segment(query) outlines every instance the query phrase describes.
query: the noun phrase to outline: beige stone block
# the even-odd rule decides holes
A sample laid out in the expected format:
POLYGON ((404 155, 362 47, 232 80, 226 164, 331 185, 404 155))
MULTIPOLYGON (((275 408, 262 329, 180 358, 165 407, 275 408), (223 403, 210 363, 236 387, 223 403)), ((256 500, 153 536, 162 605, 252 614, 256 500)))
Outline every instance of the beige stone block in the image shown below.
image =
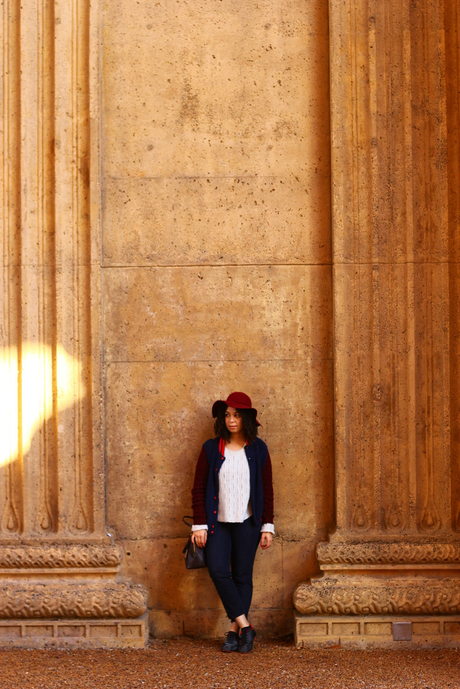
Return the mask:
POLYGON ((393 616, 387 614, 383 616, 376 615, 354 616, 330 615, 326 616, 304 617, 296 613, 295 618, 295 639, 297 648, 302 646, 313 649, 332 647, 341 647, 347 649, 389 649, 400 650, 407 648, 429 649, 434 648, 458 648, 458 616, 453 620, 441 615, 426 616, 414 615, 393 616), (413 632, 406 638, 399 638, 394 632, 402 624, 413 632), (414 628, 421 631, 414 634, 414 628))
POLYGON ((250 614, 251 622, 259 633, 261 638, 275 638, 286 637, 293 634, 293 617, 291 609, 268 609, 256 610, 251 609, 250 614))
POLYGON ((194 177, 107 178, 104 190, 105 203, 103 260, 105 266, 148 265, 229 264, 266 264, 301 263, 322 264, 330 262, 330 253, 329 178, 312 170, 302 174, 267 177, 248 176, 207 178, 194 177))
POLYGON ((332 630, 332 634, 340 636, 354 636, 359 635, 360 631, 360 624, 351 622, 344 622, 338 623, 332 622, 331 626, 332 630))
POLYGON ((184 623, 183 618, 184 614, 181 612, 173 611, 151 610, 149 613, 149 628, 150 636, 157 638, 172 638, 182 636, 184 632, 184 623))
POLYGON ((299 632, 300 636, 306 635, 307 636, 327 636, 328 632, 328 624, 325 622, 316 623, 318 622, 310 622, 306 623, 299 623, 299 632))
POLYGON ((134 624, 130 625, 124 624, 120 626, 120 632, 122 637, 131 638, 139 638, 143 636, 143 629, 141 624, 134 624))
POLYGON ((53 625, 32 625, 30 624, 25 627, 25 637, 53 637, 53 625))
POLYGON ((460 635, 460 622, 456 621, 454 622, 446 621, 444 624, 444 630, 446 634, 459 635, 460 635))
POLYGON ((315 554, 316 539, 310 537, 309 539, 293 540, 282 538, 282 566, 283 598, 284 596, 283 607, 290 610, 293 606, 292 594, 298 584, 310 578, 318 573, 318 566, 315 554))
POLYGON ((122 573, 131 576, 136 583, 142 583, 148 588, 149 594, 148 605, 150 609, 167 610, 184 610, 215 609, 220 610, 222 606, 209 576, 207 568, 196 570, 186 570, 182 551, 188 535, 188 529, 184 526, 181 530, 184 534, 179 538, 166 538, 121 541, 124 551, 122 573))
POLYGON ((183 618, 183 634, 189 636, 199 636, 205 638, 223 638, 229 627, 229 621, 221 605, 219 610, 206 610, 184 611, 183 618))
POLYGON ((105 272, 104 288, 106 351, 107 361, 146 360, 170 361, 179 360, 264 360, 271 359, 292 360, 307 359, 320 347, 323 358, 330 343, 330 323, 321 317, 329 313, 330 268, 326 266, 298 266, 228 267, 151 268, 111 269, 105 272))
MULTIPOLYGON (((327 7, 319 2, 304 4, 266 0, 256 6, 226 0, 218 4, 206 0, 176 9, 168 3, 148 3, 132 6, 123 2, 103 3, 104 124, 108 134, 105 144, 106 171, 113 176, 147 175, 161 176, 209 174, 214 175, 255 174, 302 170, 318 161, 318 145, 328 141, 327 7)), ((323 161, 327 159, 327 148, 322 145, 323 161)))
POLYGON ((254 567, 254 588, 252 604, 252 609, 265 609, 282 608, 284 603, 283 560, 283 544, 281 539, 275 538, 270 548, 264 551, 259 546, 256 556, 254 567))
POLYGON ((280 458, 274 468, 274 480, 277 487, 276 504, 282 508, 277 519, 277 527, 284 536, 295 539, 304 538, 324 528, 332 520, 333 498, 332 468, 331 464, 332 432, 330 417, 330 408, 323 405, 308 408, 304 420, 304 436, 300 432, 294 435, 294 444, 290 447, 283 445, 282 440, 279 446, 275 445, 277 452, 274 456, 280 458))
POLYGON ((86 649, 109 648, 144 648, 148 639, 147 630, 147 613, 138 620, 133 620, 128 623, 120 619, 105 622, 87 618, 83 624, 73 624, 73 620, 65 619, 56 620, 51 624, 46 624, 41 620, 31 621, 23 620, 22 627, 8 621, 0 626, 0 644, 6 648, 45 649, 66 649, 75 648, 86 649))
POLYGON ((325 519, 331 520, 331 514, 325 514, 324 505, 331 493, 331 484, 321 485, 319 470, 329 475, 331 407, 305 404, 310 392, 305 362, 266 362, 186 363, 141 363, 109 365, 107 376, 107 521, 121 538, 147 538, 155 536, 177 536, 182 533, 181 516, 191 512, 191 490, 196 462, 202 442, 213 436, 212 403, 235 389, 247 390, 257 404, 262 425, 260 435, 267 442, 272 458, 275 492, 275 529, 295 539, 311 536, 312 530, 325 528, 325 519), (325 491, 325 496, 315 499, 315 491, 325 491), (322 457, 320 469, 314 451, 322 457), (146 510, 138 510, 139 503, 147 506, 146 510), (316 510, 323 521, 318 522, 316 510))
POLYGON ((107 623, 109 624, 92 625, 90 628, 90 638, 117 638, 117 625, 113 623, 107 623))
POLYGON ((17 625, 0 625, 0 639, 15 638, 21 638, 21 626, 17 625))
POLYGON ((84 638, 86 633, 85 626, 83 625, 59 625, 57 631, 58 637, 80 637, 84 638))
POLYGON ((365 635, 370 636, 391 636, 393 632, 392 631, 392 622, 369 622, 364 624, 364 631, 365 635))
POLYGON ((422 622, 412 622, 412 635, 439 635, 440 631, 440 627, 441 623, 438 621, 430 622, 426 620, 422 622))
MULTIPOLYGON (((151 636, 159 638, 172 638, 184 635, 205 638, 220 639, 216 649, 220 648, 223 638, 229 627, 229 621, 224 612, 211 610, 199 611, 160 611, 152 610, 149 616, 151 636)), ((277 638, 292 634, 293 628, 292 610, 275 609, 275 610, 251 611, 251 620, 257 630, 259 638, 277 638)))
MULTIPOLYGON (((229 627, 229 621, 224 612, 212 611, 185 611, 152 611, 150 615, 152 636, 160 638, 170 638, 184 635, 188 636, 214 639, 218 639, 217 651, 229 627)), ((292 610, 273 609, 275 610, 251 611, 250 618, 257 630, 259 638, 267 639, 285 637, 292 634, 293 629, 292 610)))

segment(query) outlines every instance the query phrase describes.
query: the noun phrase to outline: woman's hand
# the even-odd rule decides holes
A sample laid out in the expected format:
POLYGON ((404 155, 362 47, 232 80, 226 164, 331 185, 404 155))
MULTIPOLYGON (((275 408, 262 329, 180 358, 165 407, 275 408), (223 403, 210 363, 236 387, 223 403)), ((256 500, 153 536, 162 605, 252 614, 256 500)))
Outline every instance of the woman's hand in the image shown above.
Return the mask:
POLYGON ((195 543, 198 547, 202 548, 206 545, 207 537, 207 530, 205 529, 201 529, 203 530, 198 530, 192 533, 191 539, 193 543, 195 543))
POLYGON ((270 532, 263 532, 262 531, 260 544, 262 549, 266 549, 269 548, 272 543, 273 538, 273 534, 270 532))

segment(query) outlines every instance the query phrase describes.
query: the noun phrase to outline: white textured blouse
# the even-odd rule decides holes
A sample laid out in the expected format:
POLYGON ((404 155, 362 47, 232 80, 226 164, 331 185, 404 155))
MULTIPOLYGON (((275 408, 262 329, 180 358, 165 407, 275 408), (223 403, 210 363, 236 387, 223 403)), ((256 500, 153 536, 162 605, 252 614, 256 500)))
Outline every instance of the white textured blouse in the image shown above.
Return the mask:
MULTIPOLYGON (((244 447, 237 451, 233 451, 225 447, 224 454, 225 459, 219 473, 219 498, 218 521, 225 522, 241 523, 253 514, 250 502, 250 476, 249 467, 244 447)), ((274 524, 262 524, 261 531, 275 534, 274 524)), ((207 525, 192 525, 192 531, 207 529, 207 525)))
POLYGON ((225 522, 235 522, 240 523, 252 515, 250 503, 250 476, 249 467, 245 452, 244 447, 237 451, 233 451, 225 447, 224 455, 225 459, 219 473, 219 496, 218 521, 225 522))

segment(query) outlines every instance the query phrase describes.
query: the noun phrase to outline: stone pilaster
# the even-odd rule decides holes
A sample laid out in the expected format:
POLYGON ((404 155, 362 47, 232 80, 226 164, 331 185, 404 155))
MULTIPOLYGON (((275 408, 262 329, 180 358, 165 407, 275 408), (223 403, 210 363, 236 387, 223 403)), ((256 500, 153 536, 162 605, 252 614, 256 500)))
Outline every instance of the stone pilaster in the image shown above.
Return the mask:
POLYGON ((319 544, 317 554, 323 576, 299 586, 293 599, 300 615, 327 615, 318 628, 309 627, 306 619, 298 617, 297 641, 310 643, 310 632, 318 643, 356 642, 393 642, 387 619, 373 626, 358 620, 346 631, 347 620, 329 624, 328 616, 394 616, 406 615, 408 623, 419 615, 432 616, 435 632, 425 643, 457 643, 460 625, 447 627, 438 615, 460 615, 460 567, 458 439, 459 434, 458 387, 459 308, 458 295, 459 220, 458 73, 459 9, 455 0, 395 1, 363 0, 346 2, 330 1, 334 304, 336 513, 337 527, 328 544, 319 544))
POLYGON ((117 577, 121 558, 119 547, 112 545, 104 527, 104 480, 101 435, 100 310, 98 96, 98 31, 97 4, 84 0, 24 0, 6 0, 2 12, 2 142, 1 146, 3 230, 0 240, 3 263, 3 294, 0 306, 2 401, 0 509, 0 642, 31 645, 27 620, 34 619, 33 643, 145 644, 145 590, 117 577), (78 626, 69 623, 73 618, 84 622, 78 626))

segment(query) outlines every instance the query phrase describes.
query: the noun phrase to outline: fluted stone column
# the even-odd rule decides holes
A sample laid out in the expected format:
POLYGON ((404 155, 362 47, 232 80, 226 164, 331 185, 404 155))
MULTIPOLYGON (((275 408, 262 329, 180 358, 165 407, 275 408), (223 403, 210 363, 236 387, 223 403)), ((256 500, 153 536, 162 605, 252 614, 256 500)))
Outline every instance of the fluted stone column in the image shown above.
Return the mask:
POLYGON ((98 92, 98 5, 87 0, 5 0, 2 11, 2 144, 1 148, 3 228, 0 238, 3 263, 0 308, 0 372, 2 389, 0 451, 0 644, 20 645, 65 644, 100 645, 145 645, 145 590, 118 577, 122 551, 111 540, 104 527, 104 475, 101 432, 100 314, 98 92))
POLYGON ((336 528, 328 543, 318 544, 317 555, 322 575, 297 587, 294 597, 297 612, 297 643, 325 645, 458 644, 460 633, 459 311, 459 34, 460 11, 456 0, 330 0, 334 304, 336 528))

